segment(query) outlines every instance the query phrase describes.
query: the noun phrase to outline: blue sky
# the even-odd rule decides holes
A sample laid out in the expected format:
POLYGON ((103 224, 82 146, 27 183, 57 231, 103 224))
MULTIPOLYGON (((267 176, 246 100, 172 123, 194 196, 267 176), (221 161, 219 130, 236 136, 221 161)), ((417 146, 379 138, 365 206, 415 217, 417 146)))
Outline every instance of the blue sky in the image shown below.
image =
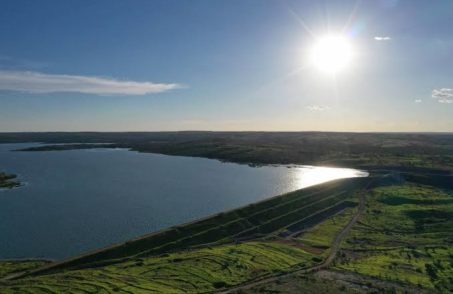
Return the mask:
POLYGON ((0 11, 0 131, 88 131, 226 130, 353 131, 453 131, 453 8, 452 1, 404 1, 400 0, 326 1, 207 0, 203 1, 41 1, 3 0, 0 11), (309 64, 307 57, 316 39, 329 34, 345 35, 355 53, 347 69, 332 76, 321 72, 309 64))

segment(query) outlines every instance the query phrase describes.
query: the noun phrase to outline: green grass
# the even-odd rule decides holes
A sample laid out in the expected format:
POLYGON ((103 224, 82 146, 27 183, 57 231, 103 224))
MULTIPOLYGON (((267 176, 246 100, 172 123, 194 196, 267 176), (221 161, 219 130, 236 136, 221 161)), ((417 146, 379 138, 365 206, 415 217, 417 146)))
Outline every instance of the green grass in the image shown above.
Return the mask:
POLYGON ((376 188, 367 196, 367 207, 365 215, 353 229, 347 240, 347 247, 353 249, 376 248, 398 246, 412 246, 430 244, 447 244, 451 241, 449 237, 453 234, 453 202, 453 192, 428 186, 411 184, 376 188))
POLYGON ((12 274, 23 271, 28 270, 34 269, 49 263, 48 261, 42 260, 28 260, 18 261, 13 260, 9 261, 0 261, 0 279, 12 274))
POLYGON ((226 245, 168 254, 159 257, 139 258, 116 264, 99 268, 69 271, 61 273, 8 282, 1 290, 1 294, 14 293, 95 293, 147 293, 151 292, 164 293, 197 293, 210 291, 227 286, 235 285, 249 280, 268 275, 311 266, 315 263, 312 255, 299 248, 275 242, 248 242, 234 245, 226 245))
POLYGON ((405 184, 376 188, 369 192, 366 212, 358 225, 354 227, 343 246, 345 253, 337 265, 338 268, 381 279, 409 284, 422 288, 435 289, 441 292, 453 291, 453 191, 427 186, 407 183, 405 184))
POLYGON ((347 208, 341 213, 333 216, 327 219, 323 222, 317 225, 310 229, 300 237, 298 239, 304 243, 311 246, 315 247, 324 248, 329 248, 329 247, 337 234, 350 220, 357 210, 357 208, 347 208))
POLYGON ((359 260, 341 264, 339 268, 382 279, 412 284, 422 288, 437 288, 451 291, 452 284, 453 270, 452 264, 453 260, 453 247, 448 247, 428 248, 407 249, 409 248, 395 249, 386 251, 362 253, 359 260), (431 277, 427 270, 431 265, 436 273, 437 277, 431 277))

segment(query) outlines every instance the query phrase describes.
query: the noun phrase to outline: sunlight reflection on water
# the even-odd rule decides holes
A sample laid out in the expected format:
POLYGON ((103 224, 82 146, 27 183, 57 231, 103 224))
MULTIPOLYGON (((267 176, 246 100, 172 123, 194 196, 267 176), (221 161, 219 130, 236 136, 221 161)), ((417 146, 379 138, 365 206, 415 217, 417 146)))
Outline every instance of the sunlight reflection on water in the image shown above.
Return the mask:
POLYGON ((296 167, 297 173, 296 177, 298 189, 300 189, 322 183, 333 180, 346 178, 361 177, 367 177, 369 173, 362 171, 353 169, 345 168, 333 168, 329 167, 309 166, 304 166, 300 167, 296 167))

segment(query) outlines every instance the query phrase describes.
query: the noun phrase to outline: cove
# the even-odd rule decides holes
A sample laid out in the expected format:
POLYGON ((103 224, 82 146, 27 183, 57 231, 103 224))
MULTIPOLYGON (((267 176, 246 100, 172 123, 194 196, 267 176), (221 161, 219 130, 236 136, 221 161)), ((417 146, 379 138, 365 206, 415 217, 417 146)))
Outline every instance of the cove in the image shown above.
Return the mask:
POLYGON ((35 258, 61 259, 133 238, 141 235, 262 200, 266 198, 339 178, 367 176, 366 172, 352 169, 306 166, 271 166, 253 167, 207 159, 134 152, 123 149, 99 149, 35 152, 11 152, 14 150, 39 145, 35 144, 0 144, 0 170, 18 175, 24 185, 19 188, 0 191, 0 259, 35 258))

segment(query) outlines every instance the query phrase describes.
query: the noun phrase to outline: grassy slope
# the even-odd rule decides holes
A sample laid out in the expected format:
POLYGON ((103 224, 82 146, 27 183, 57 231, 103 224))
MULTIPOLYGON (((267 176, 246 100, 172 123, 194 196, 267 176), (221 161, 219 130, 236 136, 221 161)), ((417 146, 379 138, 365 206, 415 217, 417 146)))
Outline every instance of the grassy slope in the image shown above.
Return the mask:
MULTIPOLYGON (((352 230, 342 245, 342 249, 332 269, 313 275, 292 275, 279 279, 277 283, 273 282, 242 290, 234 293, 371 293, 453 293, 453 190, 446 190, 435 187, 407 182, 402 182, 399 184, 377 187, 367 195, 367 209, 360 221, 352 230)), ((322 248, 328 246, 338 230, 348 221, 348 217, 355 208, 350 208, 339 214, 332 216, 296 238, 306 244, 322 248)))
POLYGON ((344 245, 345 253, 337 268, 347 270, 381 279, 411 284, 415 286, 442 291, 453 291, 453 191, 440 189, 430 186, 405 183, 400 185, 376 188, 369 196, 367 212, 359 225, 355 227, 344 245))
POLYGON ((159 257, 137 258, 121 263, 99 268, 72 271, 11 282, 1 289, 1 293, 20 293, 27 291, 35 293, 102 293, 148 293, 152 291, 163 293, 186 293, 211 291, 224 286, 237 284, 248 280, 297 267, 306 267, 313 264, 312 255, 299 248, 273 242, 248 242, 243 244, 231 245, 225 245, 169 254, 159 257))
POLYGON ((323 222, 315 226, 302 235, 299 239, 304 243, 311 246, 321 248, 328 248, 334 239, 337 232, 341 230, 349 221, 352 217, 355 212, 356 212, 357 208, 348 208, 340 213, 329 218, 323 222))
POLYGON ((26 270, 29 270, 38 268, 49 263, 48 261, 42 260, 27 260, 19 261, 12 260, 8 261, 0 261, 0 279, 12 274, 26 270))

